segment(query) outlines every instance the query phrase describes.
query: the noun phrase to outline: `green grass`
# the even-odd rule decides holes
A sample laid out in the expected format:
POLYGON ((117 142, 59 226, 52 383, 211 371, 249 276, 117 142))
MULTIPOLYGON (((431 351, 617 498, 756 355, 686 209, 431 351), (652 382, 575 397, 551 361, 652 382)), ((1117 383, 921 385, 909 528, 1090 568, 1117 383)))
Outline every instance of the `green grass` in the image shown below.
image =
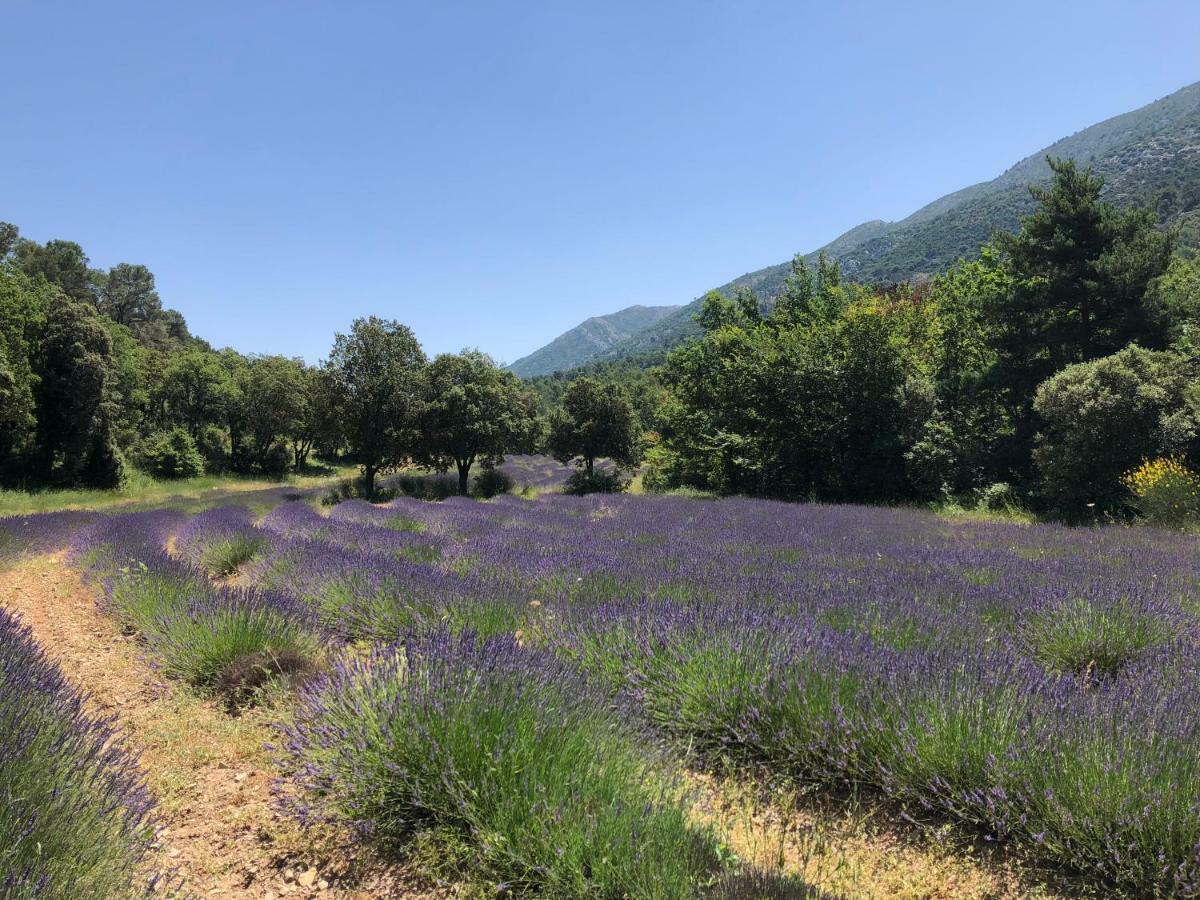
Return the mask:
POLYGON ((0 490, 0 516, 33 514, 69 509, 102 509, 121 506, 133 509, 171 505, 180 501, 218 499, 226 494, 265 489, 286 485, 307 488, 319 487, 345 477, 356 470, 352 467, 342 467, 330 475, 291 475, 281 480, 270 480, 262 477, 227 474, 202 476, 190 479, 160 480, 135 470, 121 488, 112 490, 82 489, 51 489, 34 491, 0 490))
POLYGON ((216 541, 202 551, 201 558, 201 566, 211 577, 224 578, 236 574, 241 567, 256 557, 267 545, 266 537, 260 535, 240 533, 216 541))

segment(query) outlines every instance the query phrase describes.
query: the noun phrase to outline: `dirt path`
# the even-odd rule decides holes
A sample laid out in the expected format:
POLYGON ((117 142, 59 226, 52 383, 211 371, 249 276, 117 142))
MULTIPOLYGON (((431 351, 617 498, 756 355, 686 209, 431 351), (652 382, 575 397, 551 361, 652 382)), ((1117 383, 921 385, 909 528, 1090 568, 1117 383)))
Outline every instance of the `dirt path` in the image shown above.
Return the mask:
POLYGON ((141 760, 167 826, 161 841, 160 864, 177 871, 187 895, 260 898, 313 898, 444 897, 418 888, 401 874, 354 857, 339 834, 304 832, 272 808, 273 765, 263 745, 274 738, 266 712, 251 712, 236 719, 184 687, 159 676, 145 659, 133 638, 120 634, 114 623, 97 609, 93 592, 57 555, 30 560, 0 573, 0 604, 17 611, 33 630, 38 642, 76 685, 90 693, 90 703, 98 713, 115 715, 141 760))

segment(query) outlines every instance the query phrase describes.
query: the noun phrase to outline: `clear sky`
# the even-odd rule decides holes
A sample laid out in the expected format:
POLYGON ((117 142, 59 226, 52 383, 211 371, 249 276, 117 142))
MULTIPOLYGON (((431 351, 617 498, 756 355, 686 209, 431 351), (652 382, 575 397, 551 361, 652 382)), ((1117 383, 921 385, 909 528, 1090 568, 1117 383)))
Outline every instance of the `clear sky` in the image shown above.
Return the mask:
POLYGON ((690 2, 545 0, 386 2, 262 0, 219 2, 0 0, 0 215, 33 239, 68 238, 82 243, 96 266, 142 261, 155 272, 164 302, 183 311, 194 332, 218 346, 319 358, 355 317, 372 313, 409 323, 430 353, 477 346, 511 362, 587 317, 635 304, 683 303, 737 275, 815 248, 865 219, 898 219, 944 193, 991 177, 1055 139, 1200 80, 1200 2, 1082 0, 910 2, 690 2))

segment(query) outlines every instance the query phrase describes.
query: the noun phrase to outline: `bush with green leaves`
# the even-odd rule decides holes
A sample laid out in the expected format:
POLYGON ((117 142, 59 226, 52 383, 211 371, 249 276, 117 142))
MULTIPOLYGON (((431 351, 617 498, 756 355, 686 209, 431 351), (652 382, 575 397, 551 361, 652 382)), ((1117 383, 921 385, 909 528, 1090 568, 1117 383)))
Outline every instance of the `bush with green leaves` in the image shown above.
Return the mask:
POLYGON ((584 470, 577 470, 567 480, 563 489, 565 493, 575 495, 583 495, 595 493, 621 493, 629 486, 629 481, 621 476, 619 472, 615 471, 595 470, 590 473, 584 470))
POLYGON ((485 467, 475 479, 473 492, 475 496, 487 499, 498 495, 511 493, 514 486, 514 480, 508 473, 493 467, 485 467))
POLYGON ((160 433, 150 439, 142 457, 142 464, 146 471, 159 478, 168 479, 181 479, 201 476, 205 470, 205 463, 191 435, 184 428, 175 428, 168 432, 160 433))
POLYGON ((211 474, 217 474, 227 471, 231 462, 231 447, 228 433, 215 424, 207 424, 200 429, 195 441, 196 447, 204 461, 205 471, 211 474))
POLYGON ((1173 353, 1149 351, 1133 345, 1110 356, 1068 367, 1039 385, 1034 406, 1043 424, 1033 456, 1041 477, 1041 493, 1051 511, 1069 520, 1079 520, 1094 514, 1123 514, 1128 508, 1129 495, 1121 476, 1148 458, 1176 453, 1187 457, 1194 453, 1200 415, 1190 398, 1188 367, 1183 359, 1173 353))

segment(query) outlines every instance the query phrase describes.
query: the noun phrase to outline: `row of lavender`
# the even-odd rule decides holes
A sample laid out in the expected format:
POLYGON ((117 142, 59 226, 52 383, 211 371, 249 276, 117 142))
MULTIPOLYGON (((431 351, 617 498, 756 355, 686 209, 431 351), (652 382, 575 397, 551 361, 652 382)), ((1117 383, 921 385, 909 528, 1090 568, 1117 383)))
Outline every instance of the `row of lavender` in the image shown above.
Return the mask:
POLYGON ((7 898, 105 898, 134 896, 153 891, 154 877, 148 870, 148 853, 155 834, 151 800, 133 756, 125 749, 111 722, 87 714, 83 696, 68 684, 62 674, 34 642, 28 629, 7 611, 0 609, 0 793, 0 896, 7 898))
MULTIPOLYGON (((376 509, 363 503, 338 507, 328 519, 303 503, 286 503, 258 522, 245 508, 216 509, 190 518, 168 511, 114 517, 83 530, 72 543, 71 558, 102 586, 106 609, 139 634, 166 668, 200 687, 218 689, 256 669, 269 675, 301 668, 308 677, 278 760, 291 785, 280 792, 285 804, 304 821, 329 820, 351 825, 382 847, 404 848, 418 832, 438 841, 438 855, 470 859, 470 878, 484 877, 504 893, 552 896, 678 898, 739 895, 741 871, 727 872, 715 834, 690 822, 674 767, 607 693, 587 683, 571 664, 514 638, 511 620, 492 622, 487 640, 472 627, 487 620, 486 579, 475 578, 454 561, 453 541, 409 517, 393 515, 388 529, 359 523, 346 513, 376 509), (369 653, 345 644, 364 637, 378 639, 369 653), (226 579, 235 571, 254 587, 231 586, 226 579)), ((781 884, 786 896, 808 896, 804 886, 781 884)), ((426 511, 428 505, 407 500, 398 507, 426 511)), ((443 511, 472 508, 452 500, 443 511)))
MULTIPOLYGON (((135 895, 152 890, 155 882, 147 861, 155 829, 152 814, 153 805, 133 756, 126 750, 112 722, 87 714, 84 695, 71 686, 17 617, 0 606, 0 810, 0 896, 8 898, 100 898, 135 895)), ((0 518, 0 568, 27 557, 63 549, 73 534, 96 518, 92 513, 70 512, 0 518)))
POLYGON ((913 814, 949 815, 1131 889, 1195 895, 1200 875, 1200 736, 1194 710, 1200 697, 1200 633, 1195 616, 1200 564, 1193 539, 1147 530, 1074 530, 1051 526, 957 523, 910 511, 658 498, 545 498, 533 503, 507 498, 487 504, 458 501, 436 505, 401 500, 382 508, 352 502, 337 506, 327 520, 295 504, 278 508, 261 523, 277 540, 252 568, 252 578, 312 603, 327 624, 347 638, 387 638, 399 630, 436 624, 488 634, 511 634, 552 649, 598 684, 634 700, 659 731, 705 753, 816 780, 869 785, 911 805, 913 814))
MULTIPOLYGON (((379 822, 413 822, 362 803, 386 795, 417 820, 455 816, 468 833, 484 833, 505 810, 477 822, 479 783, 448 785, 441 764, 493 779, 495 766, 483 758, 452 759, 457 735, 479 735, 482 715, 499 735, 520 715, 534 716, 528 734, 548 734, 546 714, 570 706, 554 685, 566 682, 602 731, 645 748, 646 740, 617 726, 630 703, 656 732, 705 754, 815 780, 870 785, 910 805, 911 814, 949 815, 1096 874, 1127 890, 1195 895, 1200 857, 1200 744, 1192 714, 1200 693, 1195 608, 1200 569, 1192 539, 1144 530, 1081 530, 996 524, 954 524, 912 511, 659 498, 546 496, 537 501, 342 503, 326 517, 302 503, 280 504, 259 523, 237 510, 218 510, 166 527, 166 518, 134 517, 114 531, 142 535, 98 564, 84 540, 76 556, 105 573, 108 595, 127 619, 145 594, 167 624, 149 627, 167 658, 196 640, 195 627, 229 629, 211 610, 268 610, 309 643, 291 647, 314 657, 347 640, 377 642, 369 658, 354 656, 308 689, 286 756, 309 795, 325 799, 304 814, 348 817, 385 842, 379 822), (431 745, 448 758, 404 780, 425 802, 396 800, 395 773, 410 769, 431 745), (191 606, 161 600, 170 590, 126 591, 161 571, 188 587, 191 606), (207 577, 233 567, 254 589, 215 586, 207 577), (440 733, 449 704, 468 703, 454 734, 440 733), (183 637, 174 643, 155 637, 181 618, 183 637), (425 735, 412 759, 395 757, 414 735, 425 735), (161 550, 174 528, 178 558, 161 550), (556 668, 565 664, 581 676, 565 682, 556 668), (435 718, 415 721, 416 710, 434 710, 435 718)), ((269 628, 246 646, 280 655, 269 628)), ((515 873, 546 869, 533 851, 515 873)), ((689 863, 678 883, 688 881, 709 863, 689 863)), ((673 848, 694 840, 668 827, 673 848)), ((492 746, 489 753, 520 756, 520 748, 492 746)))

